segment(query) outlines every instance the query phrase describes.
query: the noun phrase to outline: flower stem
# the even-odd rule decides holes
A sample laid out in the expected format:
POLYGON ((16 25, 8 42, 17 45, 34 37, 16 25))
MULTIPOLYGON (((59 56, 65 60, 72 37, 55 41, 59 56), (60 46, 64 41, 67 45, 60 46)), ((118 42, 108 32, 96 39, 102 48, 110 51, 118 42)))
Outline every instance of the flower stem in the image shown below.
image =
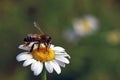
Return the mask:
POLYGON ((46 75, 46 69, 44 67, 42 74, 42 79, 40 80, 47 80, 46 75))

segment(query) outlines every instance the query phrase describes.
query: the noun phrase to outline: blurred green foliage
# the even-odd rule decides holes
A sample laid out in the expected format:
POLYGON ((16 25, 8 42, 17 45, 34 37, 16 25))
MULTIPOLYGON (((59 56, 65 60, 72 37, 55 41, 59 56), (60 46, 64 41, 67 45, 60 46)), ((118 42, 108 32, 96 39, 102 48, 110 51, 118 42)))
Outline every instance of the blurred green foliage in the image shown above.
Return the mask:
POLYGON ((62 72, 59 76, 55 73, 51 74, 48 74, 48 80, 120 80, 120 43, 118 43, 114 45, 109 44, 106 40, 106 36, 108 32, 115 30, 116 30, 120 31, 120 23, 119 25, 120 17, 120 1, 118 0, 0 0, 0 80, 32 80, 34 76, 30 70, 30 67, 24 68, 22 67, 22 63, 17 63, 16 59, 15 59, 17 54, 18 54, 23 51, 18 49, 18 46, 23 43, 23 38, 29 33, 39 33, 33 26, 33 21, 37 21, 40 25, 40 26, 46 34, 48 34, 53 38, 52 43, 53 41, 53 44, 61 46, 65 48, 67 52, 71 55, 71 59, 70 60, 71 62, 68 66, 67 64, 65 69, 62 68, 62 72), (80 41, 75 44, 71 43, 69 43, 63 39, 63 32, 68 29, 72 27, 72 20, 77 17, 80 17, 87 14, 95 15, 98 19, 100 23, 100 27, 97 33, 88 37, 80 39, 80 41))

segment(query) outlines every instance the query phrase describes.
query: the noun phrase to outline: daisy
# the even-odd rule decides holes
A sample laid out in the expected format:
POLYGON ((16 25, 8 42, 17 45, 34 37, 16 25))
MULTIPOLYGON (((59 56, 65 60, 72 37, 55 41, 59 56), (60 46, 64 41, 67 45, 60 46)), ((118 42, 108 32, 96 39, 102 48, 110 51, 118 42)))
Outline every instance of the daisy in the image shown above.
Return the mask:
POLYGON ((73 25, 74 31, 75 31, 77 35, 81 36, 85 36, 91 34, 97 30, 98 28, 98 20, 93 16, 87 15, 89 16, 84 16, 83 18, 77 19, 74 20, 73 25))
POLYGON ((120 32, 118 31, 111 31, 107 33, 106 38, 107 42, 112 45, 116 45, 120 43, 120 32))
POLYGON ((65 64, 69 64, 70 63, 68 59, 69 58, 71 57, 66 53, 64 48, 58 46, 54 46, 52 43, 49 48, 46 48, 42 43, 40 46, 39 51, 37 45, 35 45, 32 52, 30 52, 30 50, 33 43, 34 45, 34 42, 33 42, 31 43, 27 46, 26 46, 23 44, 19 46, 20 49, 25 50, 25 51, 17 55, 16 59, 18 60, 16 61, 24 61, 23 66, 24 67, 31 65, 31 71, 33 71, 34 75, 38 76, 42 71, 44 67, 45 67, 48 72, 51 73, 52 73, 54 69, 57 73, 58 74, 62 73, 61 72, 61 68, 59 67, 65 67, 65 64))

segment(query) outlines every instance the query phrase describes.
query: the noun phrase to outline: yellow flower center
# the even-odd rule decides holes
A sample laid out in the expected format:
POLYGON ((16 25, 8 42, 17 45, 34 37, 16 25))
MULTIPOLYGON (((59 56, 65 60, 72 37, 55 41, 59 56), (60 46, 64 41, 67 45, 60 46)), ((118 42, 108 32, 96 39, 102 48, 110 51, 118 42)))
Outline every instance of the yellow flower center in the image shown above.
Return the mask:
POLYGON ((82 27, 83 25, 82 29, 86 32, 91 32, 92 30, 88 21, 87 20, 83 20, 82 23, 82 27))
POLYGON ((118 44, 120 39, 119 34, 118 32, 110 32, 107 37, 107 40, 109 43, 115 45, 113 44, 118 44))
POLYGON ((44 47, 40 47, 39 51, 38 49, 34 49, 32 52, 33 57, 37 60, 41 61, 42 62, 50 61, 54 59, 55 58, 55 54, 53 50, 49 48, 44 47))

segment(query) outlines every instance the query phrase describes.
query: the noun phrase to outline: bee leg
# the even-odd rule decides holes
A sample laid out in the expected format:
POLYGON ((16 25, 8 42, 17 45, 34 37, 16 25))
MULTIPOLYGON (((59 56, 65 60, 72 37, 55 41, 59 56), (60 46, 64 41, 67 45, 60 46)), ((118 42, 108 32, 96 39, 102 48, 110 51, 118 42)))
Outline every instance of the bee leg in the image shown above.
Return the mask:
POLYGON ((24 45, 24 47, 28 46, 30 43, 29 42, 25 42, 24 45))
POLYGON ((38 43, 38 52, 40 48, 40 43, 38 43))
POLYGON ((48 48, 50 48, 51 43, 49 43, 48 48))
POLYGON ((31 48, 30 52, 32 52, 35 44, 36 44, 40 45, 38 43, 34 43, 31 48))
POLYGON ((31 48, 30 51, 31 53, 33 51, 34 45, 36 43, 34 43, 31 48))
POLYGON ((46 51, 47 51, 49 47, 50 49, 50 45, 52 44, 46 44, 46 51))

